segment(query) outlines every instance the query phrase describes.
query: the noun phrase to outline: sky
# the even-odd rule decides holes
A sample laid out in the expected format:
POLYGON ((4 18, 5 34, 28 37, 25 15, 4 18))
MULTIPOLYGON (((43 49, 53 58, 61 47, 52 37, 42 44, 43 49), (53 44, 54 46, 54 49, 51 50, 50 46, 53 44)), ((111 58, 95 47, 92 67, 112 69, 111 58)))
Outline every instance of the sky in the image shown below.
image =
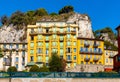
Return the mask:
POLYGON ((115 32, 115 28, 120 24, 120 0, 0 0, 0 17, 4 15, 10 16, 13 12, 18 11, 18 10, 24 12, 31 10, 35 10, 40 8, 44 8, 49 12, 47 13, 55 12, 57 13, 60 9, 67 5, 70 5, 74 7, 74 11, 78 13, 84 14, 88 14, 91 20, 92 25, 92 29, 95 30, 101 29, 105 27, 111 27, 115 32))

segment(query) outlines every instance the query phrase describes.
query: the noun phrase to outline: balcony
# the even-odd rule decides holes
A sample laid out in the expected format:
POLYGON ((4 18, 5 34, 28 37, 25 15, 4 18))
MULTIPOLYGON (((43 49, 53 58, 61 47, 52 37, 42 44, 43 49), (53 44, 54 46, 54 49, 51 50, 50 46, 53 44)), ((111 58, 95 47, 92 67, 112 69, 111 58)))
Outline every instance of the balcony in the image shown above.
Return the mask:
POLYGON ((45 63, 41 60, 38 60, 37 59, 36 64, 42 64, 45 63))
POLYGON ((110 56, 109 54, 109 58, 113 58, 115 56, 111 54, 110 56))
POLYGON ((60 35, 65 35, 66 33, 66 31, 63 32, 57 31, 57 34, 60 35))
POLYGON ((87 51, 81 50, 78 52, 81 54, 89 54, 98 55, 102 55, 102 51, 100 52, 96 51, 98 52, 91 51, 87 51))
POLYGON ((87 62, 90 61, 90 58, 87 57, 83 59, 87 62))
POLYGON ((93 47, 96 48, 100 45, 98 44, 96 44, 94 43, 93 47))
POLYGON ((98 62, 99 60, 99 58, 94 58, 93 60, 94 62, 98 62))
POLYGON ((59 38, 59 41, 64 41, 64 38, 59 38))
POLYGON ((44 32, 41 34, 46 35, 52 35, 52 32, 50 31, 48 32, 44 32))
POLYGON ((45 41, 48 42, 50 41, 50 38, 45 38, 45 41))
POLYGON ((91 44, 85 43, 84 42, 84 47, 89 47, 90 45, 91 44))
POLYGON ((75 35, 76 33, 75 29, 74 31, 73 29, 71 32, 72 35, 75 35))
POLYGON ((72 63, 72 59, 66 59, 67 64, 68 63, 72 63))
POLYGON ((31 31, 29 34, 29 35, 34 36, 38 34, 36 31, 31 31))

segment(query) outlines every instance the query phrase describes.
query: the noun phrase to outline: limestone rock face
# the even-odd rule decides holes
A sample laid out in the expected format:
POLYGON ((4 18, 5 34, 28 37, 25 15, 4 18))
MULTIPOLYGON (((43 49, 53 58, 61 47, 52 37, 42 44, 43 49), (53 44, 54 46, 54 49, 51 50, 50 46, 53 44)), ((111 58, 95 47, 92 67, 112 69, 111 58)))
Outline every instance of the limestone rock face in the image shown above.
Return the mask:
POLYGON ((91 22, 88 16, 84 14, 76 14, 78 13, 74 14, 73 16, 70 16, 67 22, 74 23, 78 24, 79 28, 78 37, 90 38, 94 38, 93 32, 92 31, 91 22))
POLYGON ((8 43, 17 42, 21 42, 20 39, 20 37, 22 37, 25 31, 23 30, 25 29, 17 30, 15 29, 16 27, 12 25, 8 25, 10 26, 5 26, 1 27, 0 32, 0 42, 3 43, 8 43))

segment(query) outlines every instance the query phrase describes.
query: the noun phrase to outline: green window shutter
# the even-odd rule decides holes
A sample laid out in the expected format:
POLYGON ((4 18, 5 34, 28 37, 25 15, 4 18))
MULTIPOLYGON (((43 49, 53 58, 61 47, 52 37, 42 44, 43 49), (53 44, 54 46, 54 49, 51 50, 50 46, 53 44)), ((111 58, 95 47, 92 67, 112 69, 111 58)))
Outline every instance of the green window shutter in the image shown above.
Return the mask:
POLYGON ((53 28, 53 32, 56 32, 56 28, 53 28))
POLYGON ((70 46, 70 42, 67 42, 67 45, 70 46))
POLYGON ((70 38, 70 34, 67 34, 67 38, 70 38))
POLYGON ((42 46, 42 42, 38 42, 38 46, 42 46))
POLYGON ((30 47, 34 47, 34 43, 32 43, 34 42, 30 43, 30 47))
POLYGON ((48 55, 46 58, 46 61, 50 60, 49 59, 48 55))
POLYGON ((49 40, 49 38, 50 37, 46 36, 46 40, 49 40))
POLYGON ((38 61, 42 61, 42 56, 38 56, 38 61))
POLYGON ((38 40, 42 39, 42 36, 40 35, 38 35, 38 40))
POLYGON ((48 48, 49 47, 49 43, 46 43, 46 47, 48 48))
POLYGON ((60 49, 60 55, 64 55, 63 50, 64 49, 60 49))
POLYGON ((63 42, 60 42, 60 47, 63 48, 63 42))
POLYGON ((34 50, 30 50, 30 54, 34 54, 34 50))
POLYGON ((60 31, 61 33, 64 32, 62 27, 61 29, 60 27, 60 31))

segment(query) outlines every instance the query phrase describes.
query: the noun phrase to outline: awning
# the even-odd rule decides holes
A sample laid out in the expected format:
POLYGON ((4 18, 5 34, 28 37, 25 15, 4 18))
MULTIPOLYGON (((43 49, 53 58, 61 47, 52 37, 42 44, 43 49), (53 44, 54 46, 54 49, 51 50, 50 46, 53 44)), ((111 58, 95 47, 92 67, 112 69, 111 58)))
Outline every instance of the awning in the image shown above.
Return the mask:
POLYGON ((26 64, 28 65, 26 66, 32 66, 36 64, 34 62, 30 62, 26 64))

